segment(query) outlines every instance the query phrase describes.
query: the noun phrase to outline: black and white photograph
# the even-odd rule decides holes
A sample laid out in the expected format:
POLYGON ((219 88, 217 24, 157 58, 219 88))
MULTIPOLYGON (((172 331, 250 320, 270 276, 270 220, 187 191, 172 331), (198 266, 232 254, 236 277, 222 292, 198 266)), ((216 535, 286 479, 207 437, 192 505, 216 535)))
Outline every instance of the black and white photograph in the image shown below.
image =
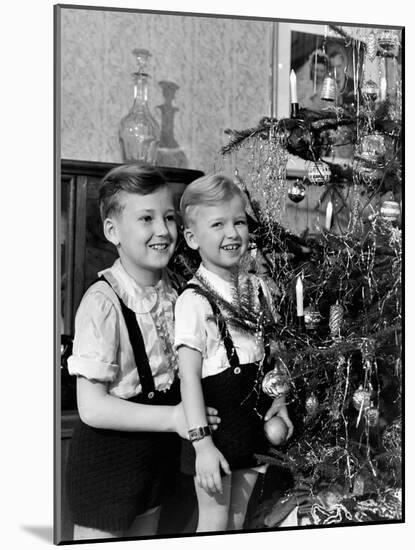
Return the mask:
MULTIPOLYGON (((39 31, 38 42, 49 48, 54 68, 47 96, 52 162, 43 178, 47 199, 36 198, 51 220, 47 239, 40 237, 44 215, 37 211, 23 235, 25 255, 18 295, 31 293, 44 307, 14 304, 10 324, 20 326, 20 344, 10 342, 10 348, 23 351, 30 374, 13 397, 24 409, 23 432, 16 426, 12 439, 25 441, 25 452, 15 452, 16 479, 9 510, 21 510, 20 529, 25 535, 24 549, 39 544, 121 547, 249 544, 320 548, 367 546, 380 549, 407 529, 406 391, 405 288, 411 285, 406 270, 405 228, 409 195, 405 191, 406 125, 408 37, 407 21, 384 11, 364 14, 355 9, 303 11, 300 5, 265 11, 260 7, 200 7, 107 1, 49 5, 48 45, 39 31), (53 314, 49 360, 35 334, 48 307, 53 314), (36 254, 35 236, 47 246, 53 270, 43 278, 41 257, 36 254), (50 522, 40 522, 42 493, 49 493, 50 522), (47 425, 38 419, 48 398, 47 425), (37 281, 47 280, 49 302, 37 281), (25 397, 29 389, 35 400, 34 408, 25 397), (49 361, 48 383, 41 371, 49 361), (38 371, 42 394, 33 382, 38 371)), ((26 46, 28 91, 37 88, 35 42, 26 46)), ((30 186, 43 185, 39 169, 30 186)))
POLYGON ((402 131, 404 27, 344 25, 328 21, 317 23, 132 10, 57 6, 55 12, 59 106, 60 316, 61 365, 56 385, 60 402, 57 449, 60 492, 56 496, 56 542, 107 540, 345 525, 402 522, 402 214, 403 208, 402 131))

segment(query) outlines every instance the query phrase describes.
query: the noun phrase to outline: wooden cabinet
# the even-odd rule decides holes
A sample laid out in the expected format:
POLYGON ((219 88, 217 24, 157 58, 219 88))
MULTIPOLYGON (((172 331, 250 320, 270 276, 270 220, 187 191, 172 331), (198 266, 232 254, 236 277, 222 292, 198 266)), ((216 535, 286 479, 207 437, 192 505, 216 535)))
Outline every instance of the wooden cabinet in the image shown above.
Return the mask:
MULTIPOLYGON (((71 352, 71 345, 74 327, 74 317, 84 292, 97 277, 97 272, 112 265, 117 257, 115 248, 104 238, 98 205, 98 195, 101 178, 117 164, 67 160, 62 160, 60 168, 61 187, 60 192, 60 263, 58 267, 61 289, 60 314, 60 365, 57 369, 55 381, 57 420, 56 418, 55 477, 55 510, 56 542, 70 541, 73 537, 73 526, 69 518, 65 492, 65 470, 70 442, 74 424, 78 418, 76 410, 75 380, 67 374, 66 361, 71 352)), ((159 167, 173 191, 175 205, 178 209, 180 197, 186 185, 204 174, 200 171, 165 167, 159 167)))

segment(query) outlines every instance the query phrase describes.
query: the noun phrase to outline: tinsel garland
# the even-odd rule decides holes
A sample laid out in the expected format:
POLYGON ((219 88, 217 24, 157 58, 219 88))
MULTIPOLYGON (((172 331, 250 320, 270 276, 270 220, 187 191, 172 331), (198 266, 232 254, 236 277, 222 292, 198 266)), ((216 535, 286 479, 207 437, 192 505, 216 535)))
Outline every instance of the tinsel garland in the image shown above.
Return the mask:
MULTIPOLYGON (((186 256, 186 251, 189 250, 185 248, 175 259, 179 265, 186 266, 188 273, 188 277, 193 276, 201 286, 204 292, 209 296, 212 301, 218 305, 221 312, 221 316, 228 326, 245 334, 254 334, 259 331, 264 335, 273 331, 275 321, 274 320, 268 304, 260 289, 260 282, 257 276, 255 285, 251 276, 238 270, 232 277, 231 294, 231 301, 224 298, 213 286, 210 282, 196 271, 196 266, 191 264, 186 256)), ((208 319, 217 321, 213 316, 208 319)))
POLYGON ((301 108, 296 118, 286 118, 278 119, 264 116, 259 122, 258 126, 244 130, 225 129, 225 133, 230 136, 229 142, 221 148, 221 154, 225 156, 236 151, 242 147, 249 141, 257 139, 268 142, 270 133, 279 135, 283 146, 290 153, 308 161, 317 161, 321 158, 324 136, 329 131, 344 127, 352 127, 352 143, 357 143, 357 128, 373 132, 381 132, 392 144, 389 148, 393 153, 382 170, 373 169, 369 163, 356 159, 357 164, 353 166, 347 164, 335 164, 326 159, 323 161, 330 167, 332 184, 342 183, 352 185, 357 174, 371 188, 384 191, 391 190, 396 191, 402 183, 402 176, 399 168, 401 164, 401 153, 399 145, 401 141, 402 129, 400 122, 390 117, 391 105, 389 99, 385 99, 373 112, 370 107, 360 109, 358 114, 354 108, 329 107, 322 111, 317 111, 301 108))

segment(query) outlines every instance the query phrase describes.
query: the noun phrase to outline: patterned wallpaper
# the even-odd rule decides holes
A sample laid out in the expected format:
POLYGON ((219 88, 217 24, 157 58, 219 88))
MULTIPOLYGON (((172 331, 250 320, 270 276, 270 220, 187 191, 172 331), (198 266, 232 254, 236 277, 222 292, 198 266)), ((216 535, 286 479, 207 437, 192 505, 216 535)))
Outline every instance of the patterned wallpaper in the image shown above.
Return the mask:
POLYGON ((229 128, 242 129, 256 125, 261 117, 270 115, 270 68, 272 23, 264 21, 225 19, 220 18, 61 8, 61 158, 115 162, 121 162, 122 158, 118 135, 119 122, 132 106, 133 86, 131 74, 136 68, 135 59, 131 52, 135 48, 146 48, 151 52, 149 97, 152 114, 160 121, 160 106, 164 101, 160 81, 171 81, 178 85, 173 104, 178 109, 174 121, 174 136, 186 158, 187 167, 208 172, 222 164, 218 149, 229 140, 223 130, 229 128))

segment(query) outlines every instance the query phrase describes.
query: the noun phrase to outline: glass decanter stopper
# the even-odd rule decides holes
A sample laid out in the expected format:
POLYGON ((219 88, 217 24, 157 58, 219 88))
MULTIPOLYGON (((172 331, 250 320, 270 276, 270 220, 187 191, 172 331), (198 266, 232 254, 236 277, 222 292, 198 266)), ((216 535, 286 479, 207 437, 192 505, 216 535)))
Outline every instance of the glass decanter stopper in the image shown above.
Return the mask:
POLYGON ((138 65, 137 71, 132 74, 134 82, 134 101, 130 111, 121 121, 119 134, 123 152, 124 161, 136 161, 155 165, 160 137, 160 127, 157 121, 151 114, 148 104, 148 81, 147 64, 151 55, 149 51, 144 49, 134 49, 132 53, 135 55, 138 65))

